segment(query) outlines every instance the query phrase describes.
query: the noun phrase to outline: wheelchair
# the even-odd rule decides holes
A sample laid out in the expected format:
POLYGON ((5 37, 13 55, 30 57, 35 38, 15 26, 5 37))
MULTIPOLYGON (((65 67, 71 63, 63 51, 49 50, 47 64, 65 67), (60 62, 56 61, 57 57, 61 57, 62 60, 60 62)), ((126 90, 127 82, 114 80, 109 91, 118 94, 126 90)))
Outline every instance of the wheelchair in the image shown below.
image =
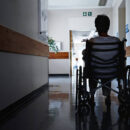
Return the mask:
POLYGON ((119 103, 119 107, 118 111, 120 116, 130 116, 130 65, 126 65, 125 49, 125 45, 126 39, 122 40, 123 41, 112 43, 91 43, 91 42, 87 40, 86 43, 86 47, 85 51, 87 52, 87 56, 86 54, 83 59, 85 64, 84 67, 80 66, 76 71, 76 108, 77 110, 82 112, 85 111, 87 115, 90 111, 92 106, 91 102, 91 98, 92 96, 96 91, 97 90, 103 87, 104 87, 111 91, 112 91, 119 95, 118 96, 119 103), (101 53, 100 52, 105 55, 107 53, 112 54, 112 52, 116 52, 116 54, 110 59, 105 60, 93 54, 101 53), (90 79, 95 82, 95 80, 98 84, 98 86, 96 88, 88 90, 87 88, 88 88, 92 87, 88 85, 87 81, 89 82, 90 79), (110 88, 107 84, 116 79, 118 83, 117 89, 110 88), (103 47, 104 45, 107 46, 113 45, 114 43, 115 47, 116 48, 112 48, 104 49, 103 47), (104 83, 102 83, 101 80, 104 79, 109 79, 104 83), (101 48, 103 49, 98 49, 101 48))

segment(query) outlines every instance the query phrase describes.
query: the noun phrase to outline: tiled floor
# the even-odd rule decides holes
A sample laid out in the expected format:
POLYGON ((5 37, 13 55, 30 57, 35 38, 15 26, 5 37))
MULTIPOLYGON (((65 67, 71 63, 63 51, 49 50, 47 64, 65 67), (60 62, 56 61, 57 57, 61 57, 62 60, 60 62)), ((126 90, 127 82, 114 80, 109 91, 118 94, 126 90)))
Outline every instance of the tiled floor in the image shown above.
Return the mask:
MULTIPOLYGON (((120 119, 118 113, 118 109, 119 103, 118 105, 117 95, 113 93, 111 94, 111 98, 112 102, 110 111, 107 111, 104 101, 104 97, 102 95, 101 90, 97 90, 95 97, 96 104, 94 113, 90 113, 87 117, 84 113, 83 115, 75 114, 75 80, 74 78, 72 79, 68 77, 50 77, 49 81, 50 83, 49 88, 44 91, 45 92, 28 104, 22 109, 18 112, 14 114, 11 118, 2 124, 0 126, 0 130, 130 130, 130 122, 125 123, 125 121, 120 119)), ((115 87, 117 86, 116 82, 113 82, 112 86, 115 87)))

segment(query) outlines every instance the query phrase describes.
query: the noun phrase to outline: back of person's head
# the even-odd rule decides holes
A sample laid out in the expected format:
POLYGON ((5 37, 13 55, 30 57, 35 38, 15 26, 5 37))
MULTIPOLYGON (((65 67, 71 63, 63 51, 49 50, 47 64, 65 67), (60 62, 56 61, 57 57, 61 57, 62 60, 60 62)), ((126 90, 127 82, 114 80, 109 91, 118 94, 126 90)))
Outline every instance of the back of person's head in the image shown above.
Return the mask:
POLYGON ((110 20, 108 16, 104 15, 98 15, 95 20, 95 26, 99 34, 100 33, 107 33, 109 29, 110 24, 110 20))

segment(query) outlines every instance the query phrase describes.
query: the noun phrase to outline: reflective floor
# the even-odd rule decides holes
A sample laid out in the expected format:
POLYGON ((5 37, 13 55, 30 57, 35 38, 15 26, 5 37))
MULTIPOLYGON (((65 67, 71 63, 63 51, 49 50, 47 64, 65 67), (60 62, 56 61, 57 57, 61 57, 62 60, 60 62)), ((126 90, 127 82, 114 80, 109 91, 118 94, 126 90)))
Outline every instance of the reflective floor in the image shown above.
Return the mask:
MULTIPOLYGON (((104 97, 102 95, 102 91, 100 90, 97 91, 95 97, 95 102, 96 102, 95 106, 94 111, 87 115, 84 113, 77 113, 76 115, 75 106, 75 78, 63 77, 50 77, 49 80, 50 84, 48 89, 47 87, 44 92, 36 98, 27 104, 17 112, 13 114, 12 114, 10 118, 4 122, 0 124, 0 130, 130 130, 130 122, 129 120, 121 119, 119 118, 118 111, 119 104, 118 102, 117 95, 112 92, 111 95, 111 109, 108 110, 105 105, 104 101, 104 97)), ((112 86, 112 87, 116 88, 118 83, 114 82, 113 81, 112 86)))

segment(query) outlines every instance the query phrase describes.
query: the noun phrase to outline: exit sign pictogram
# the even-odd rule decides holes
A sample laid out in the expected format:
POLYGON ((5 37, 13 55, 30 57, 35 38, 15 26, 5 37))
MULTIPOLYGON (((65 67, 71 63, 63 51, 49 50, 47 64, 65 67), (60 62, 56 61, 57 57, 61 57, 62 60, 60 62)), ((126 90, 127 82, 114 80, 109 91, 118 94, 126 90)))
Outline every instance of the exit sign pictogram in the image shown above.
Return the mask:
POLYGON ((92 16, 92 12, 88 12, 88 16, 92 16))
POLYGON ((87 12, 83 12, 83 16, 87 16, 87 12))

